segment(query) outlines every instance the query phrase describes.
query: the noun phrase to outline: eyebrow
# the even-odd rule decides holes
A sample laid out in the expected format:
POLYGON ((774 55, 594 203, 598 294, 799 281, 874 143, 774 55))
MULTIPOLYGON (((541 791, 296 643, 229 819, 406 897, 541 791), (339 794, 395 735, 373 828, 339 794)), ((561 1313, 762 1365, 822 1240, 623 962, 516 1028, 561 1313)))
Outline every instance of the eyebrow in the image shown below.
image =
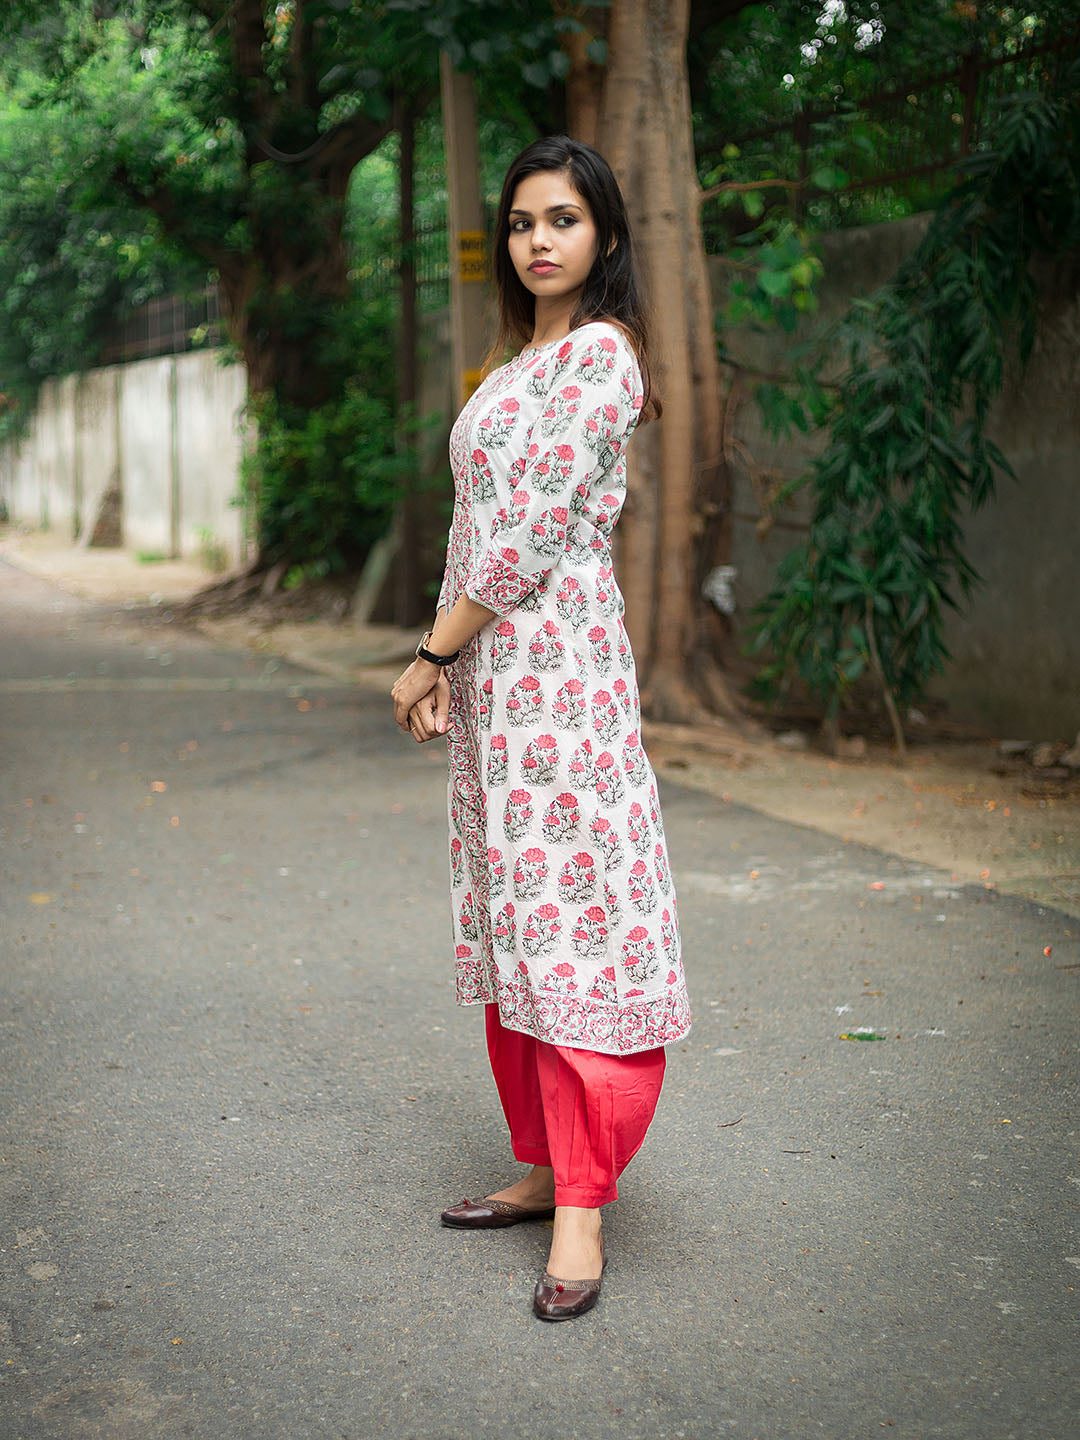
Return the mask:
MULTIPOLYGON (((583 208, 572 202, 563 202, 548 207, 543 213, 548 214, 552 214, 564 210, 573 209, 581 211, 583 208)), ((532 212, 522 209, 518 207, 514 207, 508 212, 512 215, 520 215, 530 217, 532 212)))

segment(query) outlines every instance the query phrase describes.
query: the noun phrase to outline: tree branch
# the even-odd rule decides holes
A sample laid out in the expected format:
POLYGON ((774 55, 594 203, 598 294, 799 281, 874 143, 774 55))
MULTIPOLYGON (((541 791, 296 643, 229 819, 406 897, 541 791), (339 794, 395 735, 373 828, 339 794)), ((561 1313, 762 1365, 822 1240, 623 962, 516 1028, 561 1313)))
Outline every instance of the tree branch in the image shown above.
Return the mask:
POLYGON ((159 181, 154 183, 148 191, 133 178, 125 165, 120 164, 113 171, 111 177, 123 192, 138 205, 151 211, 157 218, 167 233, 181 240, 187 247, 213 267, 223 271, 235 267, 237 256, 223 245, 216 244, 192 232, 190 209, 182 208, 168 188, 159 181))
MULTIPOLYGON (((356 115, 342 122, 320 139, 318 151, 319 163, 313 168, 316 172, 345 167, 351 170, 359 161, 372 152, 393 129, 393 120, 375 121, 366 116, 356 115)), ((437 84, 421 86, 408 100, 417 116, 422 115, 438 94, 437 84)))
POLYGON ((703 203, 723 193, 739 193, 771 188, 786 188, 792 190, 798 190, 803 182, 796 180, 774 179, 767 179, 753 182, 724 182, 700 192, 699 197, 699 203, 703 203))

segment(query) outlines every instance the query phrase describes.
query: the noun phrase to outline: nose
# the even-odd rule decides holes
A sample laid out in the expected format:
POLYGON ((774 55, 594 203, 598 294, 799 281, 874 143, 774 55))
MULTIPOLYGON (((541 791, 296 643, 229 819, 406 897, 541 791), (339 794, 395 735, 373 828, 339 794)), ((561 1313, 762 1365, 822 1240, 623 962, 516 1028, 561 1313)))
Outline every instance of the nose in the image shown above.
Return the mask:
POLYGON ((548 229, 541 224, 537 224, 533 229, 532 240, 532 248, 534 251, 541 250, 546 250, 550 248, 550 234, 548 229))

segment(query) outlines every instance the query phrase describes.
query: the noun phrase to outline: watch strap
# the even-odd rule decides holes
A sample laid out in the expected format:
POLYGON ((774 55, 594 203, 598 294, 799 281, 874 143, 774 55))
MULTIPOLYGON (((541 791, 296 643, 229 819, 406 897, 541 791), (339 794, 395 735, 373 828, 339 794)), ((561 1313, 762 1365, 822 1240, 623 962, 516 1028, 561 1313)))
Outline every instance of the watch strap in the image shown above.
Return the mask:
POLYGON ((426 644, 432 632, 430 630, 424 634, 416 649, 415 653, 417 657, 441 667, 451 664, 459 658, 460 650, 448 656, 437 655, 426 648, 426 644))

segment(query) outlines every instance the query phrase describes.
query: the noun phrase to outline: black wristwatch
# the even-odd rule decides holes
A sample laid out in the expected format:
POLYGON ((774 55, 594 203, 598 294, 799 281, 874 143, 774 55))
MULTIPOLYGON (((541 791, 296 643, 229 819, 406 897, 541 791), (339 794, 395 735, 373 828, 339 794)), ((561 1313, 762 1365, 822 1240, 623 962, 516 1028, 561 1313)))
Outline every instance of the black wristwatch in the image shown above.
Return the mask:
POLYGON ((426 648, 426 644, 432 632, 430 630, 423 635, 414 652, 417 657, 441 667, 449 665, 458 659, 460 651, 448 656, 441 656, 433 653, 426 648))

